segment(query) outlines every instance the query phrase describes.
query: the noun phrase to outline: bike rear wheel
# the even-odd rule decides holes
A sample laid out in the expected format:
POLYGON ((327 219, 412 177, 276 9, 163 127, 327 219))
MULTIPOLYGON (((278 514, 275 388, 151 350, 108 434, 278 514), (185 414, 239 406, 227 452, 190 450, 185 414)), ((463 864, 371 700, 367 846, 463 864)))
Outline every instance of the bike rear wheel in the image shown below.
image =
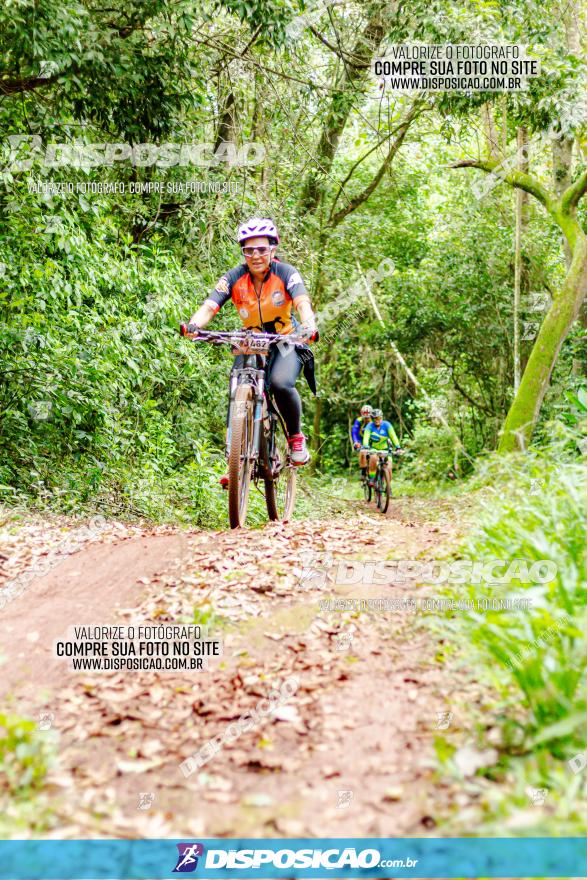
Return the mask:
MULTIPOLYGON (((272 449, 266 447, 266 461, 272 474, 272 478, 265 477, 265 493, 266 503, 269 519, 273 521, 289 521, 293 515, 295 504, 297 484, 297 473, 295 468, 289 461, 287 441, 283 431, 279 425, 274 425, 275 437, 272 449)), ((265 437, 265 443, 270 444, 270 437, 265 437)))
POLYGON ((231 528, 238 528, 245 525, 248 503, 252 465, 253 448, 253 387, 248 384, 242 384, 237 387, 234 402, 233 413, 231 421, 231 435, 229 452, 228 473, 229 480, 228 491, 229 521, 231 528))

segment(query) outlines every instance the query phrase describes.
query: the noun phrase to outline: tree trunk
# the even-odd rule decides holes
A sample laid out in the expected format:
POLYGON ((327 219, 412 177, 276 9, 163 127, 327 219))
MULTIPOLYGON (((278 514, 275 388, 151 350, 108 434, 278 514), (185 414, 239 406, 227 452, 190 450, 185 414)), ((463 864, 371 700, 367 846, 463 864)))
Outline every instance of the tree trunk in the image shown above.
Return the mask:
POLYGON ((371 7, 369 17, 350 54, 358 63, 351 65, 345 64, 345 68, 325 114, 325 118, 313 165, 305 181, 300 201, 300 215, 315 213, 322 201, 325 178, 329 175, 336 152, 349 115, 356 102, 357 96, 366 88, 371 61, 377 51, 386 32, 390 9, 374 2, 371 7))
MULTIPOLYGON (((266 119, 267 115, 264 103, 264 83, 259 71, 255 71, 255 84, 254 99, 251 128, 251 142, 265 144, 267 131, 266 119)), ((260 189, 262 202, 266 202, 268 198, 269 164, 269 156, 266 152, 264 159, 259 168, 254 170, 253 175, 258 178, 260 189)))
MULTIPOLYGON (((559 197, 566 188, 570 185, 572 178, 572 168, 573 146, 574 142, 572 138, 559 138, 552 141, 552 149, 553 183, 556 192, 559 197)), ((569 268, 572 260, 572 253, 569 244, 563 235, 563 244, 567 268, 569 268)))
MULTIPOLYGON (((527 194, 518 188, 515 193, 515 236, 514 269, 514 305, 513 309, 514 337, 514 393, 517 393, 520 383, 521 371, 520 348, 520 305, 521 299, 523 266, 522 261, 522 242, 526 216, 527 194)), ((517 132, 517 145, 518 169, 523 172, 528 172, 528 149, 526 128, 519 128, 517 132)))
MULTIPOLYGON (((574 137, 553 138, 552 147, 553 183, 555 191, 559 197, 566 188, 572 183, 573 152, 574 142, 574 137)), ((581 53, 580 4, 575 0, 561 0, 560 14, 565 28, 565 39, 567 52, 572 53, 579 57, 581 53)), ((571 266, 572 254, 568 241, 563 237, 563 244, 567 268, 571 266)))
POLYGON ((519 449, 524 450, 530 440, 561 346, 578 315, 587 290, 587 236, 579 234, 576 241, 571 266, 560 295, 555 299, 545 317, 529 358, 518 392, 511 406, 504 425, 498 451, 503 453, 519 449))
POLYGON ((499 136, 495 125, 495 121, 493 115, 493 108, 491 102, 486 102, 481 108, 481 118, 485 134, 488 155, 493 159, 499 161, 500 146, 499 141, 499 136))
POLYGON ((225 142, 232 142, 236 140, 236 106, 233 92, 231 91, 228 95, 224 103, 219 121, 216 139, 214 149, 214 153, 218 150, 221 144, 225 142))
POLYGON ((506 157, 507 153, 508 135, 508 115, 507 94, 502 94, 500 102, 502 119, 501 120, 501 146, 502 156, 506 157))

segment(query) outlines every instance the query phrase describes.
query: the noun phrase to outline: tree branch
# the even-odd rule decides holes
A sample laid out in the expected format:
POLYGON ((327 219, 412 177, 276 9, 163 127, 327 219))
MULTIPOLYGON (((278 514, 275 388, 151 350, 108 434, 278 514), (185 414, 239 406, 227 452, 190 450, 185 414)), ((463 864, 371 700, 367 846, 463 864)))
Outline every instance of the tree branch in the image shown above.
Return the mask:
POLYGON ((537 180, 527 173, 512 169, 508 170, 503 164, 491 159, 468 159, 459 161, 449 166, 453 168, 473 167, 494 174, 513 187, 521 189, 533 195, 546 209, 551 214, 554 210, 554 197, 537 180))
POLYGON ((569 213, 575 209, 579 201, 587 191, 587 170, 580 175, 578 179, 563 192, 561 198, 561 207, 565 213, 569 213))
MULTIPOLYGON (((69 75, 76 72, 78 68, 74 65, 70 65, 66 71, 62 71, 48 76, 40 76, 26 77, 15 79, 0 79, 0 93, 8 96, 29 91, 33 91, 44 86, 53 84, 62 76, 69 75)), ((112 22, 107 22, 105 26, 117 32, 118 36, 122 39, 127 39, 133 32, 140 30, 144 30, 144 24, 129 24, 125 25, 112 22)))
MULTIPOLYGON (((332 98, 325 114, 321 133, 317 148, 317 152, 322 164, 330 173, 341 137, 352 109, 357 102, 355 99, 364 95, 368 81, 367 70, 348 66, 343 60, 344 72, 340 75, 336 74, 336 86, 332 94, 332 98)), ((367 3, 367 18, 361 30, 357 33, 351 56, 369 63, 374 58, 389 27, 389 6, 367 3)), ((322 203, 324 198, 324 174, 316 169, 312 169, 304 182, 299 201, 299 210, 303 215, 313 214, 322 203)))
POLYGON ((224 44, 219 44, 207 39, 200 37, 194 37, 195 42, 209 47, 215 50, 226 54, 247 64, 250 64, 257 68, 280 78, 295 82, 306 86, 310 86, 312 89, 333 92, 337 91, 334 87, 330 87, 289 75, 284 72, 262 64, 261 63, 234 51, 224 44))
POLYGON ((345 187, 357 168, 364 160, 389 139, 391 135, 395 134, 401 126, 400 124, 372 147, 354 163, 346 176, 341 183, 332 204, 330 214, 332 216, 336 204, 345 187))
POLYGON ((493 408, 484 403, 477 401, 461 386, 456 378, 454 365, 444 359, 437 354, 436 356, 438 361, 448 367, 451 371, 451 379, 457 392, 475 408, 491 416, 496 416, 497 414, 493 408))
POLYGON ((356 210, 360 205, 366 201, 379 184, 384 174, 391 164, 403 141, 411 123, 416 115, 418 104, 416 101, 411 107, 403 123, 399 125, 397 138, 391 143, 388 153, 378 171, 368 186, 350 201, 344 208, 333 214, 332 211, 328 219, 328 225, 333 227, 338 225, 346 216, 356 210))
MULTIPOLYGON (((246 44, 241 53, 241 57, 244 57, 247 52, 254 44, 258 38, 262 30, 262 25, 259 25, 255 30, 252 35, 248 43, 246 44)), ((223 63, 222 66, 213 69, 213 74, 217 76, 224 71, 233 60, 235 56, 233 56, 223 63)))
POLYGON ((308 29, 318 39, 327 47, 350 66, 359 69, 368 69, 370 65, 362 61, 358 63, 351 61, 347 54, 331 43, 311 24, 308 29))
POLYGON ((63 74, 57 73, 47 77, 37 76, 18 79, 6 80, 0 79, 0 92, 6 95, 16 94, 37 89, 46 85, 51 85, 63 74))

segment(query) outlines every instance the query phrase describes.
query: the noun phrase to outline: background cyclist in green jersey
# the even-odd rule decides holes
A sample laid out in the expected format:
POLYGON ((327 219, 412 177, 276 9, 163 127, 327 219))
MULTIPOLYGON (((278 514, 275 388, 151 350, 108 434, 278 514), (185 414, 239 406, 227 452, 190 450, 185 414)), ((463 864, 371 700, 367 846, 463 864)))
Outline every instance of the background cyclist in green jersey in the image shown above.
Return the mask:
MULTIPOLYGON (((401 451, 401 445, 393 427, 389 421, 383 420, 383 414, 381 409, 373 409, 373 421, 367 425, 363 435, 363 445, 370 449, 380 451, 389 450, 392 444, 395 449, 401 451)), ((369 479, 373 486, 377 468, 377 454, 372 454, 369 458, 369 479)), ((387 467, 391 479, 391 460, 388 460, 386 467, 387 467)))

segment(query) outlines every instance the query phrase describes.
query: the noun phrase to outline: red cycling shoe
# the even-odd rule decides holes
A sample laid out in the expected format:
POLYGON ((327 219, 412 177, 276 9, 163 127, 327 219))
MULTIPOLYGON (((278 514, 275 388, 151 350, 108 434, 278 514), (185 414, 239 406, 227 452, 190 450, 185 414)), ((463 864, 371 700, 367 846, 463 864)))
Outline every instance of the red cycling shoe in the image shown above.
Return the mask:
POLYGON ((310 461, 310 456, 307 449, 305 436, 301 433, 299 433, 289 438, 288 442, 290 450, 290 458, 292 463, 296 466, 301 466, 306 464, 310 461))

